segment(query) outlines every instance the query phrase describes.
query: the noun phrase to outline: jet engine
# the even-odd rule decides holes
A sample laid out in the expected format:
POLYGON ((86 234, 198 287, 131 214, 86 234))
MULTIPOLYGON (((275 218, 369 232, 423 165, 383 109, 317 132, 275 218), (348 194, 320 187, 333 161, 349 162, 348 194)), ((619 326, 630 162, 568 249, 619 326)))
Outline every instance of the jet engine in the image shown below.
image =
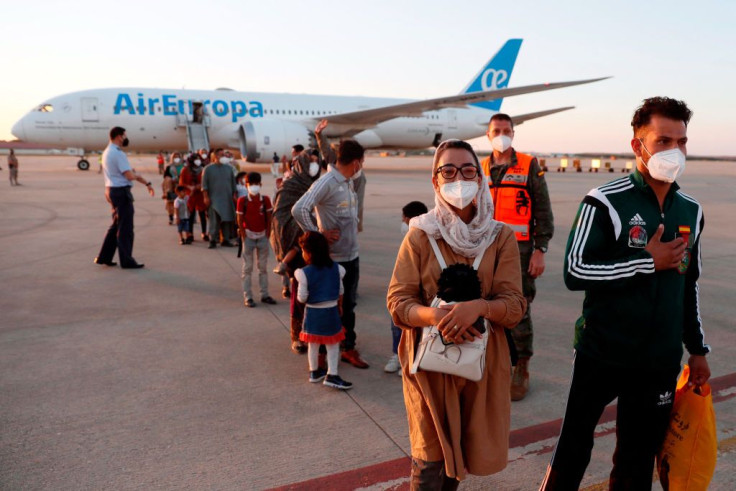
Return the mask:
POLYGON ((242 123, 238 129, 238 137, 240 150, 246 161, 251 162, 272 162, 272 157, 275 152, 279 157, 283 155, 290 155, 292 145, 300 144, 306 147, 317 145, 313 133, 301 124, 296 122, 272 119, 260 119, 242 123))

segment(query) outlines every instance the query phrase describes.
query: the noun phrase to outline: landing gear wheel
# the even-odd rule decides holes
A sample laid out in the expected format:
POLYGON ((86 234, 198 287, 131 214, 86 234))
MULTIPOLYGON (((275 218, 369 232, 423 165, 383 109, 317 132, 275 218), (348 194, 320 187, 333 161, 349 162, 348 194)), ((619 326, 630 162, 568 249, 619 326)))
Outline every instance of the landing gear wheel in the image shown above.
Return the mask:
POLYGON ((87 171, 90 167, 90 165, 88 161, 84 159, 82 159, 78 161, 77 165, 79 170, 87 171))

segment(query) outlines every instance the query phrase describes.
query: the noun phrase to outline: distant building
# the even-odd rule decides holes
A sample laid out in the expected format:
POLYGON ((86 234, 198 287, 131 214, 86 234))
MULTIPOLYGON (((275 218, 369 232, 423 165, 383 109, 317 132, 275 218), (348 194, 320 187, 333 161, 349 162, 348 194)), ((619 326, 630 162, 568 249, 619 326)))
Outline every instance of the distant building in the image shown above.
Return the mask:
POLYGON ((0 154, 4 155, 8 154, 10 149, 14 150, 16 155, 73 155, 77 156, 82 154, 79 149, 70 148, 62 150, 49 145, 17 141, 6 141, 0 140, 0 154))

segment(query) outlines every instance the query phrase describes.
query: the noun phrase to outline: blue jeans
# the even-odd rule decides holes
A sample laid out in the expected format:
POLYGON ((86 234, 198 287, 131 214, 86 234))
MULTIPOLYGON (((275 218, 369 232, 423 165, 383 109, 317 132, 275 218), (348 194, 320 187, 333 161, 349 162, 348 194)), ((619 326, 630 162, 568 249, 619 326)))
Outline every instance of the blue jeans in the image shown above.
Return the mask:
POLYGON ((398 351, 398 347, 401 337, 401 329, 394 324, 392 320, 391 321, 392 343, 392 352, 397 355, 398 351))
POLYGON ((188 232, 190 228, 189 222, 189 218, 182 218, 177 226, 177 229, 179 233, 186 232, 188 232))

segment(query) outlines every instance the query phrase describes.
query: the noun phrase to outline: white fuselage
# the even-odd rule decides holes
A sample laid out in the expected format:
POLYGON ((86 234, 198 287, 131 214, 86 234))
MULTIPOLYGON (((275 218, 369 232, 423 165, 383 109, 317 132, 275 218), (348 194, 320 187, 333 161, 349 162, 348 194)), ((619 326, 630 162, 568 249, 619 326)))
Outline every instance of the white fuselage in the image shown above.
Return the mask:
MULTIPOLYGON (((132 151, 185 150, 188 146, 186 119, 192 121, 196 108, 201 105, 211 147, 243 148, 246 122, 260 131, 257 142, 249 142, 258 145, 258 161, 270 161, 274 151, 280 155, 286 154, 295 143, 308 144, 305 137, 320 119, 328 116, 394 105, 411 101, 384 98, 240 92, 225 90, 212 91, 135 88, 114 88, 75 92, 53 98, 30 112, 14 125, 13 134, 23 141, 98 151, 107 145, 110 127, 125 127, 132 151), (267 128, 279 135, 273 142, 265 135, 267 128), (286 131, 286 127, 298 129, 296 133, 286 131)), ((431 146, 437 137, 467 139, 483 135, 492 112, 483 109, 468 107, 428 111, 417 117, 401 117, 352 129, 352 136, 367 148, 425 148, 431 146)), ((327 136, 338 136, 339 124, 331 128, 335 134, 326 131, 327 136)))

